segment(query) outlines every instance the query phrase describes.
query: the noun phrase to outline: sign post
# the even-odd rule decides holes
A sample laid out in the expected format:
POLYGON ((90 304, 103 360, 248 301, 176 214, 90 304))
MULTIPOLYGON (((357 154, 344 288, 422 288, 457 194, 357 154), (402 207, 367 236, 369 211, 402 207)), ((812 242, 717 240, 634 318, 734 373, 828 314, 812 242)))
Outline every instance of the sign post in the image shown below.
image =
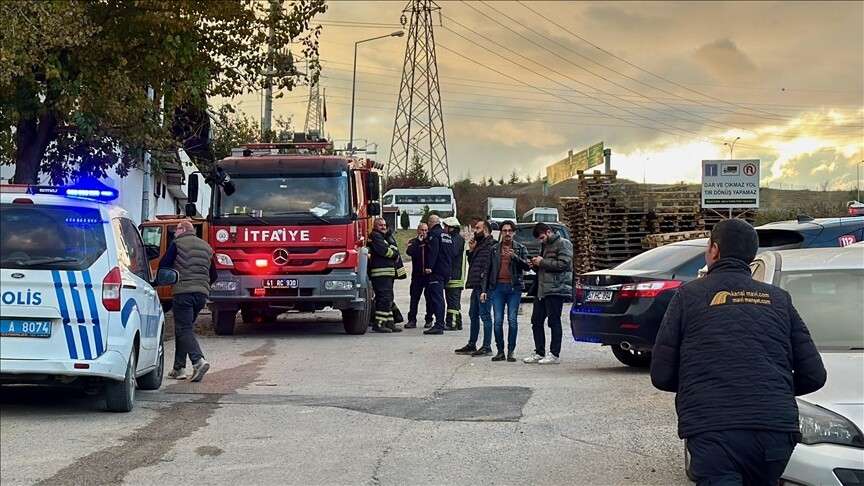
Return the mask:
POLYGON ((702 160, 702 195, 701 202, 702 208, 715 210, 720 209, 728 209, 730 219, 733 208, 750 209, 759 209, 760 159, 740 159, 738 160, 702 160))

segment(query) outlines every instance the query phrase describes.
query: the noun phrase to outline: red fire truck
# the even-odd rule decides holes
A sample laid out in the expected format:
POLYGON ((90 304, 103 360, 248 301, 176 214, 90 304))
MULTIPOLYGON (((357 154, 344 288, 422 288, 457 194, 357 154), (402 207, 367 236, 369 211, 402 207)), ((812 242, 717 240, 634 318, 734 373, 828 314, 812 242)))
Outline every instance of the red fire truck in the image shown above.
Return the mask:
MULTIPOLYGON (((211 291, 210 302, 214 332, 219 335, 233 334, 238 309, 244 322, 263 322, 289 311, 312 312, 329 307, 341 310, 345 332, 352 334, 365 334, 372 311, 371 290, 367 276, 368 252, 366 245, 372 218, 380 213, 380 178, 376 171, 381 165, 362 158, 332 154, 332 144, 319 141, 294 143, 251 144, 235 150, 233 155, 218 162, 204 179, 211 187, 209 240, 214 250, 219 276, 211 291)), ((198 176, 193 174, 189 180, 189 200, 197 200, 198 176)), ((195 204, 187 204, 186 214, 196 214, 195 204)))

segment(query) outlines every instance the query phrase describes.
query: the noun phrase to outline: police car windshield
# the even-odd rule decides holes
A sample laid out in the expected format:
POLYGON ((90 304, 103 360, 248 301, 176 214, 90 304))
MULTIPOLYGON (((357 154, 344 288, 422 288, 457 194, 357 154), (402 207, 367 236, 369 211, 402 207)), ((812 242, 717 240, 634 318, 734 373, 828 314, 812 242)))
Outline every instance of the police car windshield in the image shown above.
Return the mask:
POLYGON ((350 193, 347 172, 280 175, 248 174, 231 175, 237 191, 228 196, 221 192, 217 198, 216 215, 220 218, 250 219, 260 222, 262 217, 267 222, 277 219, 303 219, 309 221, 328 222, 335 219, 347 219, 350 213, 349 202, 350 193))
POLYGON ((99 210, 91 208, 33 205, 28 204, 1 204, 0 209, 0 268, 9 269, 49 269, 82 270, 89 268, 107 249, 104 228, 106 222, 102 221, 99 210))

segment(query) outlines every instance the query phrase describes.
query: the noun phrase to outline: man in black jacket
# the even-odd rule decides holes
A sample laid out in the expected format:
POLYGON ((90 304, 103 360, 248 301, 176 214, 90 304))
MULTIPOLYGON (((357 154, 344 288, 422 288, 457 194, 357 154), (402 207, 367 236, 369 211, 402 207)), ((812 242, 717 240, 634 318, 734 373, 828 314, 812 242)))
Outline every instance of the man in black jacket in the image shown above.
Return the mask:
POLYGON ((487 221, 477 220, 474 225, 474 235, 468 242, 468 254, 469 268, 465 287, 471 289, 471 297, 469 310, 470 330, 468 344, 454 351, 458 354, 471 355, 477 357, 491 355, 492 320, 491 311, 491 302, 484 293, 484 281, 488 276, 491 269, 491 252, 496 243, 490 235, 490 226, 487 221), (478 340, 481 319, 483 323, 483 345, 478 349, 476 345, 478 340))
POLYGON ((461 224, 457 218, 451 216, 442 221, 447 230, 452 242, 452 262, 450 279, 445 285, 445 296, 447 308, 446 325, 446 330, 462 330, 461 297, 462 291, 465 285, 465 276, 467 256, 464 239, 461 235, 461 224))
POLYGON ((800 437, 796 396, 812 393, 825 385, 826 373, 819 354, 806 326, 792 304, 790 296, 785 290, 751 279, 749 264, 757 253, 758 238, 754 229, 742 219, 728 219, 714 226, 706 249, 707 275, 680 288, 670 302, 654 345, 650 378, 657 389, 676 393, 679 437, 684 438, 691 457, 691 472, 700 484, 777 484, 800 437))
POLYGON ((522 293, 524 289, 524 271, 530 269, 529 253, 526 247, 513 239, 517 228, 515 222, 507 220, 500 224, 501 239, 492 249, 490 259, 490 270, 484 282, 482 295, 492 301, 494 332, 498 354, 491 361, 505 361, 504 351, 505 347, 503 325, 506 305, 507 311, 508 325, 507 354, 505 359, 509 362, 515 362, 514 353, 518 330, 518 314, 522 293))
POLYGON ((397 262, 399 258, 398 247, 389 243, 386 235, 387 231, 387 222, 382 218, 376 218, 373 224, 373 230, 370 234, 368 244, 370 251, 370 278, 375 295, 374 302, 375 312, 372 324, 372 331, 383 333, 401 332, 401 328, 396 326, 392 309, 394 297, 393 286, 396 276, 397 262))
MULTIPOLYGON (((405 329, 417 328, 417 317, 419 302, 429 279, 425 273, 426 261, 428 260, 430 248, 428 244, 428 225, 425 223, 419 223, 417 230, 416 237, 408 241, 408 246, 405 252, 411 257, 412 269, 410 288, 410 302, 409 307, 408 320, 404 327, 405 329)), ((433 321, 433 316, 427 303, 425 314, 426 329, 432 327, 433 321)))
POLYGON ((425 291, 427 307, 435 317, 435 325, 427 330, 423 334, 438 335, 444 334, 446 306, 444 296, 444 285, 450 278, 452 267, 452 240, 449 234, 443 231, 438 215, 433 214, 428 217, 430 258, 426 263, 424 271, 429 278, 425 291))

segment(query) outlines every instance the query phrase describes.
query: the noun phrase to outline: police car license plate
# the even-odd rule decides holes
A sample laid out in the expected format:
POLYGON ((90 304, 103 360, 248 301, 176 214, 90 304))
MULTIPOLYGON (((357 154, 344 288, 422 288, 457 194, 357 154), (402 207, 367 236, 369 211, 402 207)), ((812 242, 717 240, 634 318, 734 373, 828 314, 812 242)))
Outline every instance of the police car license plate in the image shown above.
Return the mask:
POLYGON ((279 278, 275 279, 264 279, 262 286, 265 288, 287 288, 294 289, 299 288, 299 283, 298 279, 290 278, 279 278))
POLYGON ((0 321, 0 336, 7 337, 34 337, 47 338, 51 336, 51 321, 6 320, 0 321))
POLYGON ((611 301, 612 297, 612 291, 588 291, 586 298, 586 302, 607 302, 611 301))

